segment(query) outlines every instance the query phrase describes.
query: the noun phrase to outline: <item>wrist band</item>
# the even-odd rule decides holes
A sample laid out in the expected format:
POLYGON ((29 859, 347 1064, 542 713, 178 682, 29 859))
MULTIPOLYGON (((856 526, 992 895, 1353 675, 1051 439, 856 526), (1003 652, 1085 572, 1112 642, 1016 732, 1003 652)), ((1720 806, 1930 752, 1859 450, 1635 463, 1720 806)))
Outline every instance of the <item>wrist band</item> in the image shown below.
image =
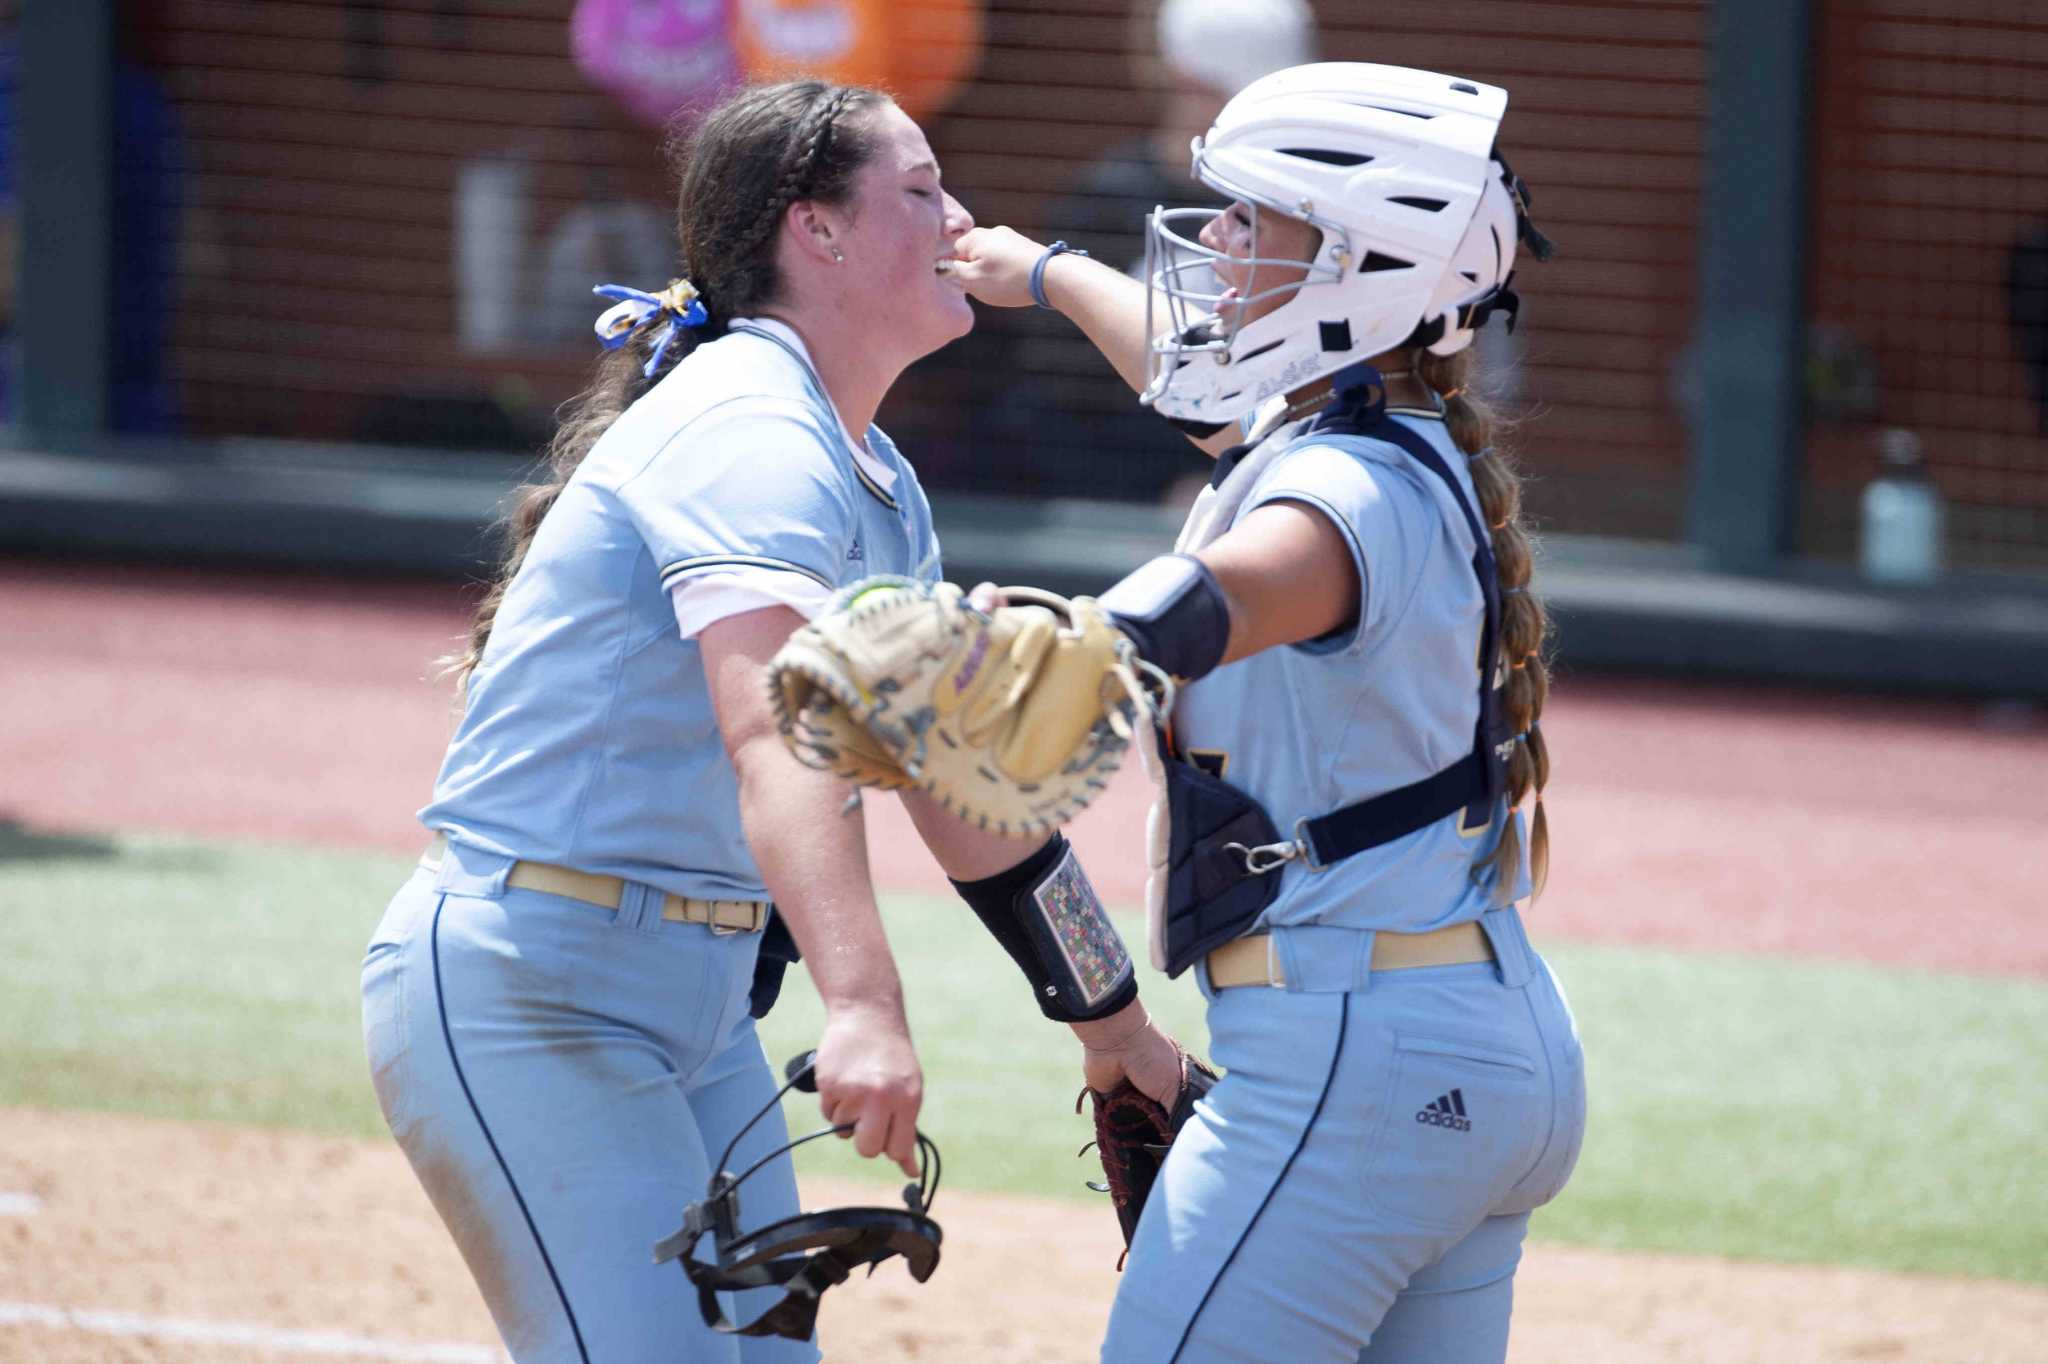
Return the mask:
POLYGON ((1056 833, 1043 847, 1004 872, 973 882, 952 881, 955 889, 1022 970, 1043 1013, 1049 1019, 1072 1024, 1113 1015, 1137 999, 1138 989, 1127 949, 1064 837, 1056 833))
POLYGON ((1053 306, 1048 300, 1043 288, 1043 275, 1047 265, 1053 257, 1063 253, 1070 253, 1084 257, 1090 255, 1087 251, 1071 247, 1063 239, 1050 244, 1034 264, 1029 280, 1029 291, 1034 302, 1041 309, 1053 310, 1053 306))

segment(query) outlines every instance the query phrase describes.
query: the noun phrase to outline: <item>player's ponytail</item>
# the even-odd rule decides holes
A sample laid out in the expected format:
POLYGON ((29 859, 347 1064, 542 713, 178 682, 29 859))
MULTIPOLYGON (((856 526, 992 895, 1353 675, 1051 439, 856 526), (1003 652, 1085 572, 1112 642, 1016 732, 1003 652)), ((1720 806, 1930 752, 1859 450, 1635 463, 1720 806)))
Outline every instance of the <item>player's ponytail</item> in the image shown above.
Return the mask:
MULTIPOLYGON (((568 403, 535 477, 514 490, 496 530, 503 547, 496 573, 474 612, 463 650, 443 660, 445 670, 462 690, 481 657, 509 584, 518 571, 544 519, 588 451, 645 386, 641 370, 651 355, 653 340, 649 329, 600 358, 592 383, 568 403)), ((687 353, 688 344, 670 349, 687 353)))
POLYGON ((677 180, 677 228, 683 274, 694 284, 709 320, 699 328, 677 328, 653 374, 643 372, 655 354, 657 327, 643 328, 624 344, 601 355, 591 385, 567 403, 536 478, 515 491, 499 528, 504 548, 496 575, 477 607, 464 649, 444 660, 447 672, 463 687, 481 659, 498 610, 544 519, 591 448, 627 407, 698 343, 722 335, 731 318, 757 314, 780 299, 782 284, 776 253, 778 225, 791 203, 807 199, 837 205, 850 201, 856 172, 873 156, 874 142, 861 115, 888 100, 879 91, 812 80, 744 88, 708 113, 694 128, 671 136, 666 149, 677 180))
POLYGON ((1550 681, 1545 651, 1550 627, 1547 611, 1531 587, 1534 542, 1521 516, 1520 476, 1500 443, 1506 425, 1471 388, 1475 360, 1469 348, 1447 358, 1417 350, 1414 363, 1419 377, 1444 399, 1446 427, 1458 447, 1470 457, 1469 467, 1482 518, 1489 524, 1501 595, 1500 659, 1508 672, 1503 694, 1507 718, 1519 737, 1507 768, 1509 815, 1499 845, 1480 867, 1494 874, 1503 897, 1512 889, 1521 852, 1513 810, 1533 792, 1529 855, 1533 892, 1540 893, 1547 878, 1549 843, 1542 793, 1549 776, 1549 758, 1539 724, 1550 681))

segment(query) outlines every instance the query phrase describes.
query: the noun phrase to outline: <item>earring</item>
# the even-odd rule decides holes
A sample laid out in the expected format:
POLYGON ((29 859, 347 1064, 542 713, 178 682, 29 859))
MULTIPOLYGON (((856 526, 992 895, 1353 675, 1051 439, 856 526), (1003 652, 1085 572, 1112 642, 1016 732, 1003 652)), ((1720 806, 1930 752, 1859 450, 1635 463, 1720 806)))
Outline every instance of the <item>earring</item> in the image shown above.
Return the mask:
POLYGON ((832 250, 832 257, 836 263, 843 263, 844 259, 844 254, 835 246, 832 250))

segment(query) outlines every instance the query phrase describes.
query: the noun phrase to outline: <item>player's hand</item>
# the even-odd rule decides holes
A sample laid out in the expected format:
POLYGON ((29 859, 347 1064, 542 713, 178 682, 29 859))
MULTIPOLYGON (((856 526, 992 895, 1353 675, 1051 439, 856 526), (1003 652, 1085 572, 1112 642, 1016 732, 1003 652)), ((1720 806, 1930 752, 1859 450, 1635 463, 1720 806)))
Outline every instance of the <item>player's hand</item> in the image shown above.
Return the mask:
MULTIPOLYGON (((1148 1018, 1133 1030, 1127 1026, 1118 1030, 1119 1036, 1114 1045, 1102 1046, 1083 1033, 1084 1053, 1083 1069, 1086 1085, 1098 1093, 1109 1093, 1124 1079, 1153 1100, 1169 1107, 1177 1096, 1181 1083, 1180 1050, 1173 1039, 1148 1018)), ((1129 1008, 1142 1010, 1142 1004, 1134 1003, 1129 1008)))
POLYGON ((900 1008, 862 1005, 830 1010, 818 1047, 815 1071, 823 1116, 833 1126, 852 1125, 850 1138, 864 1159, 885 1153, 912 1178, 917 1178, 916 1120, 922 1101, 922 1073, 900 1008))
POLYGON ((1022 307, 1034 304, 1029 289, 1030 273, 1046 247, 1007 227, 973 228, 959 239, 956 249, 958 259, 951 269, 951 277, 979 301, 996 307, 1022 307))

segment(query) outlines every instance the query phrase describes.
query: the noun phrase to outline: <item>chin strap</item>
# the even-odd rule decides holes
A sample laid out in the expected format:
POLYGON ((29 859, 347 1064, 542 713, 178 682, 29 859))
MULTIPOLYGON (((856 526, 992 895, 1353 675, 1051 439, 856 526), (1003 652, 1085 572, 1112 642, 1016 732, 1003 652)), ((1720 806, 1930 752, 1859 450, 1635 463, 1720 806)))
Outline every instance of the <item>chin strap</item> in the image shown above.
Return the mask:
POLYGON ((1196 440, 1205 440, 1224 430, 1229 423, 1214 423, 1185 418, 1163 417, 1167 423, 1196 440))

